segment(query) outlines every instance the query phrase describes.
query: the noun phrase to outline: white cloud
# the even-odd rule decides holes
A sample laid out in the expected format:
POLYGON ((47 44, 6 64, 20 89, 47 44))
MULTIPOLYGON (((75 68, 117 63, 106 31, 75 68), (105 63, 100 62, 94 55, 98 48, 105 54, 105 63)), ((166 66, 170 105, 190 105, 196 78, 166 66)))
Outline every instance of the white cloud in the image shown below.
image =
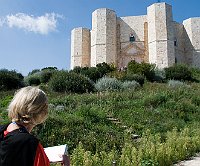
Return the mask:
MULTIPOLYGON (((46 13, 45 15, 37 17, 32 16, 34 15, 29 15, 22 13, 18 13, 14 15, 7 15, 6 18, 6 24, 10 27, 16 27, 24 30, 27 31, 43 34, 48 34, 49 32, 56 31, 57 25, 57 19, 59 18, 63 18, 62 16, 54 13, 46 13)), ((0 24, 1 26, 1 22, 0 24)))

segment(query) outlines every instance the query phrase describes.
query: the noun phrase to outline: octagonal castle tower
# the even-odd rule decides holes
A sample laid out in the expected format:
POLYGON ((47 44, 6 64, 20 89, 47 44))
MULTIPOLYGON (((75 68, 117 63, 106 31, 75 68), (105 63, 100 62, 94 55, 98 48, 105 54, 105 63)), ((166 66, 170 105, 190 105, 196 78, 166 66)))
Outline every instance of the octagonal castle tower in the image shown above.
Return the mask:
POLYGON ((117 19, 115 12, 112 10, 104 8, 103 8, 95 10, 92 14, 92 21, 91 40, 91 66, 95 66, 99 63, 105 62, 108 63, 112 63, 116 64, 117 49, 116 46, 116 17, 117 19))
POLYGON ((72 30, 71 35, 71 67, 74 68, 75 66, 79 66, 83 67, 90 66, 90 56, 91 52, 90 45, 90 31, 89 29, 80 27, 81 28, 76 28, 72 30))
POLYGON ((186 20, 183 21, 184 29, 185 41, 186 39, 185 45, 185 49, 186 61, 188 64, 192 64, 192 66, 199 67, 200 67, 200 17, 195 17, 197 18, 190 18, 186 20))
POLYGON ((147 8, 147 15, 137 16, 133 16, 117 17, 115 11, 109 9, 103 8, 95 10, 92 14, 92 30, 85 28, 76 28, 72 30, 71 37, 71 70, 76 66, 86 67, 95 66, 99 63, 105 62, 109 64, 113 64, 120 68, 127 66, 128 62, 134 60, 141 63, 142 61, 154 64, 159 68, 163 68, 171 66, 176 63, 185 63, 192 66, 200 67, 200 18, 192 18, 185 20, 183 24, 173 21, 172 6, 163 2, 153 4, 147 8))
POLYGON ((174 38, 174 34, 172 12, 172 7, 169 5, 165 3, 156 3, 147 8, 148 24, 148 36, 149 56, 149 62, 155 64, 160 68, 162 68, 170 66, 174 64, 175 62, 174 38))

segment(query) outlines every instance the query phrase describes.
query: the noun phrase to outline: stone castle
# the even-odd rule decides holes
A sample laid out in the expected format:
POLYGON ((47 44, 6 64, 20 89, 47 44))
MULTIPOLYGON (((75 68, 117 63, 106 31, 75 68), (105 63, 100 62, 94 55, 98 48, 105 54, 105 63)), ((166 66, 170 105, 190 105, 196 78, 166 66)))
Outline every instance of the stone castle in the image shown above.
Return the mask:
POLYGON ((200 17, 196 18, 190 18, 180 23, 173 21, 172 6, 163 2, 153 4, 147 8, 147 15, 135 16, 117 17, 115 11, 105 8, 95 10, 92 14, 92 30, 82 27, 73 29, 71 33, 71 70, 76 66, 86 67, 95 66, 99 63, 105 62, 109 64, 113 64, 119 68, 127 66, 128 62, 132 60, 139 62, 143 61, 149 63, 156 64, 158 68, 168 67, 176 63, 184 63, 193 66, 200 67, 200 17))

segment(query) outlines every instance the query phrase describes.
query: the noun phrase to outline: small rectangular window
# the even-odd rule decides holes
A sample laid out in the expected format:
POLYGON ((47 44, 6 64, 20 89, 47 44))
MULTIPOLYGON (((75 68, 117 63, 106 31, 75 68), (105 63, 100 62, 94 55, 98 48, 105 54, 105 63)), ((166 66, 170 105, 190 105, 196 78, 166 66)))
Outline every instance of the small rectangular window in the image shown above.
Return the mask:
POLYGON ((130 36, 130 37, 129 41, 132 42, 136 41, 135 40, 135 37, 134 36, 130 36))

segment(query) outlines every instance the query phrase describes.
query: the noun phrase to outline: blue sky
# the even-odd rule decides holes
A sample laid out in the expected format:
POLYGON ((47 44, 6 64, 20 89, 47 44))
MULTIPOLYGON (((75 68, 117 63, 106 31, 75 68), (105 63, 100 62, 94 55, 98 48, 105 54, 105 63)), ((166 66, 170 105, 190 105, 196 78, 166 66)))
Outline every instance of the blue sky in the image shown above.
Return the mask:
MULTIPOLYGON (((41 69, 45 67, 53 66, 59 69, 65 69, 69 70, 70 64, 70 44, 71 30, 76 27, 82 27, 91 28, 92 12, 98 8, 106 7, 116 11, 117 16, 123 16, 146 15, 146 8, 158 0, 0 0, 0 69, 4 68, 22 73, 24 76, 34 69, 41 69)), ((164 1, 160 0, 172 5, 174 21, 181 22, 185 19, 192 17, 200 17, 200 10, 198 9, 200 5, 200 0, 168 0, 164 1)))

